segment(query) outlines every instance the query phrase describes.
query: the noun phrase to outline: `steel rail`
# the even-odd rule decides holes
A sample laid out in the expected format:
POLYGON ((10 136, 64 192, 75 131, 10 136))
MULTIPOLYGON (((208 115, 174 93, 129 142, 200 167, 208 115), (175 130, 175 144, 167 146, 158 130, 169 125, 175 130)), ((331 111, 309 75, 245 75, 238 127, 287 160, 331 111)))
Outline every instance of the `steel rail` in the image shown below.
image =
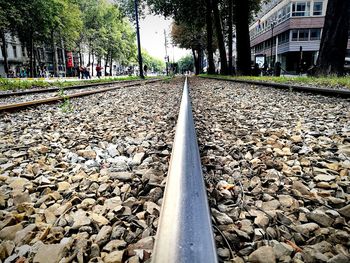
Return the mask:
POLYGON ((305 92, 323 95, 328 96, 332 96, 346 98, 350 98, 350 90, 342 89, 341 89, 319 88, 302 86, 289 84, 285 84, 269 82, 256 81, 248 80, 226 79, 221 78, 217 77, 200 77, 202 78, 233 82, 241 83, 246 84, 258 85, 276 88, 288 90, 292 91, 305 92))
POLYGON ((27 108, 27 107, 50 103, 60 101, 67 99, 86 96, 113 90, 126 87, 139 86, 143 84, 147 84, 152 83, 159 81, 161 81, 160 79, 157 79, 148 81, 129 84, 110 87, 94 90, 85 91, 78 93, 69 94, 64 96, 57 96, 36 100, 17 103, 6 104, 0 105, 0 112, 3 111, 9 111, 19 109, 27 108))
POLYGON ((160 215, 156 240, 152 256, 152 263, 201 263, 205 262, 208 263, 217 262, 217 254, 212 229, 210 212, 203 178, 197 139, 193 119, 187 81, 187 77, 184 86, 181 104, 178 119, 165 192, 160 215))
POLYGON ((103 86, 116 84, 123 83, 127 83, 139 81, 144 81, 142 80, 123 80, 121 81, 116 81, 96 83, 91 83, 73 86, 69 86, 61 88, 57 87, 48 88, 44 89, 36 89, 21 91, 0 93, 0 98, 2 98, 14 96, 19 96, 31 94, 41 93, 45 93, 58 91, 62 89, 65 90, 78 89, 82 89, 97 86, 103 86))

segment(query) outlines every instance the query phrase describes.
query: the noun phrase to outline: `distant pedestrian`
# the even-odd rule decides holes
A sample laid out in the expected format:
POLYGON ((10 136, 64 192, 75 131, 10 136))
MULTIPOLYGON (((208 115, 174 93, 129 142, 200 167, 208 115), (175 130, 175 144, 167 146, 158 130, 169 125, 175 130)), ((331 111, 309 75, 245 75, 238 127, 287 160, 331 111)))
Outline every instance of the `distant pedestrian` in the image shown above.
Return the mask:
POLYGON ((267 75, 268 67, 268 65, 266 61, 265 61, 263 65, 263 75, 267 75))
POLYGON ((79 66, 78 73, 78 78, 81 79, 79 78, 84 79, 84 67, 83 66, 79 66))
POLYGON ((103 68, 99 65, 96 66, 97 77, 100 78, 102 74, 102 72, 101 72, 103 68))
POLYGON ((145 63, 144 68, 144 75, 147 76, 147 73, 148 67, 145 63))
POLYGON ((260 71, 259 64, 257 63, 255 63, 253 70, 253 76, 260 76, 261 71, 260 73, 260 71))
POLYGON ((90 69, 88 65, 86 68, 85 66, 85 75, 86 79, 91 79, 90 73, 90 69))

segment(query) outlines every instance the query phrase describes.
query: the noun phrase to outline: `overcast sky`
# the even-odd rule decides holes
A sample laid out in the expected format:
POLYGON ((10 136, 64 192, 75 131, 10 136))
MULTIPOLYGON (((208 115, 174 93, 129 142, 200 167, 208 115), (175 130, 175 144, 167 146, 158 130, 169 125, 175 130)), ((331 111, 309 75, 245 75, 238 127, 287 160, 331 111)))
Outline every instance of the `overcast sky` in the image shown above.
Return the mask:
POLYGON ((151 56, 164 60, 165 54, 165 43, 164 30, 166 30, 168 42, 168 52, 170 63, 173 59, 176 61, 190 53, 189 50, 182 49, 172 46, 171 41, 170 35, 171 27, 171 20, 165 20, 162 16, 148 15, 145 18, 140 20, 140 26, 141 44, 142 48, 146 49, 151 56))

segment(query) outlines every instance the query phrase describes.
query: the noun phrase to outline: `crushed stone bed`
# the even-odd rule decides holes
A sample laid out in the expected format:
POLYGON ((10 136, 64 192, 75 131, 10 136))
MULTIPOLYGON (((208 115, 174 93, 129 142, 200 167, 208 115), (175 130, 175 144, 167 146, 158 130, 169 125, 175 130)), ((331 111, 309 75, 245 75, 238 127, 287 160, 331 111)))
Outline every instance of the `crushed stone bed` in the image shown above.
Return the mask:
MULTIPOLYGON (((43 99, 58 96, 58 97, 62 96, 62 91, 53 91, 55 92, 35 93, 27 94, 18 96, 18 95, 0 98, 0 105, 10 104, 14 103, 18 103, 35 100, 43 99)), ((98 85, 90 87, 83 88, 69 89, 62 89, 64 95, 63 96, 66 95, 83 92, 107 88, 115 86, 119 86, 132 84, 134 82, 129 82, 131 83, 117 83, 108 85, 98 86, 98 85)), ((136 80, 134 83, 137 84, 136 80)))
POLYGON ((58 105, 44 105, 28 110, 0 115, 0 240, 0 259, 4 260, 9 256, 8 263, 21 259, 31 262, 120 262, 129 259, 129 263, 148 259, 152 250, 168 166, 181 94, 182 80, 167 84, 155 83, 136 88, 132 87, 76 99, 71 101, 72 111, 62 112, 58 105))
POLYGON ((205 178, 208 188, 209 200, 215 224, 214 230, 220 259, 229 262, 345 262, 350 260, 349 255, 350 183, 349 179, 350 163, 350 104, 347 100, 272 89, 265 87, 202 79, 196 79, 189 82, 192 89, 192 100, 205 178))
MULTIPOLYGON (((10 113, 0 113, 0 261, 5 262, 127 262, 131 263, 150 262, 154 242, 182 92, 183 79, 176 79, 170 82, 159 82, 136 87, 130 87, 70 100, 70 107, 64 110, 58 103, 10 113)), ((348 100, 285 91, 258 86, 190 77, 189 81, 194 116, 203 169, 213 221, 213 228, 220 262, 349 262, 350 212, 350 104, 348 100)))

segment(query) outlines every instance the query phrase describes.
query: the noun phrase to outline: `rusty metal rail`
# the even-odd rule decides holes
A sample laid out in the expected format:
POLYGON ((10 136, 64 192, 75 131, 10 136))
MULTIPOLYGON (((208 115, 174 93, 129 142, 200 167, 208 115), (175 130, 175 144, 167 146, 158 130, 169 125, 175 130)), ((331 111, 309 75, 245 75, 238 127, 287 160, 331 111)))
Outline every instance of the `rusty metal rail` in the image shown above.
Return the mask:
POLYGON ((291 84, 285 84, 269 82, 255 81, 249 80, 227 79, 222 78, 218 77, 200 77, 203 78, 212 79, 216 80, 233 82, 247 84, 257 85, 282 89, 293 91, 304 92, 323 95, 328 96, 340 97, 345 98, 350 98, 350 90, 342 89, 320 88, 314 87, 310 87, 291 84))
MULTIPOLYGON (((0 98, 4 98, 14 96, 21 96, 30 94, 56 92, 54 91, 58 91, 62 88, 57 87, 51 87, 53 88, 38 89, 34 89, 21 91, 9 92, 0 93, 0 98)), ((121 81, 115 81, 96 83, 91 83, 73 86, 63 87, 62 89, 64 90, 81 89, 92 87, 118 84, 131 83, 129 82, 142 81, 140 80, 123 80, 121 81)))
POLYGON ((27 108, 27 107, 50 103, 60 101, 67 99, 86 96, 95 94, 109 91, 125 87, 139 86, 143 84, 147 84, 152 83, 162 80, 158 79, 154 79, 156 80, 145 81, 123 85, 120 85, 94 90, 85 91, 77 93, 70 94, 63 96, 64 97, 60 96, 51 97, 43 99, 36 100, 17 103, 8 104, 0 105, 0 112, 3 111, 11 111, 19 109, 27 108))
POLYGON ((212 230, 211 219, 203 177, 197 140, 188 89, 187 77, 184 86, 180 109, 173 146, 167 182, 158 226, 158 230, 152 258, 152 263, 197 263, 213 263, 217 262, 217 256, 213 234, 212 230))

